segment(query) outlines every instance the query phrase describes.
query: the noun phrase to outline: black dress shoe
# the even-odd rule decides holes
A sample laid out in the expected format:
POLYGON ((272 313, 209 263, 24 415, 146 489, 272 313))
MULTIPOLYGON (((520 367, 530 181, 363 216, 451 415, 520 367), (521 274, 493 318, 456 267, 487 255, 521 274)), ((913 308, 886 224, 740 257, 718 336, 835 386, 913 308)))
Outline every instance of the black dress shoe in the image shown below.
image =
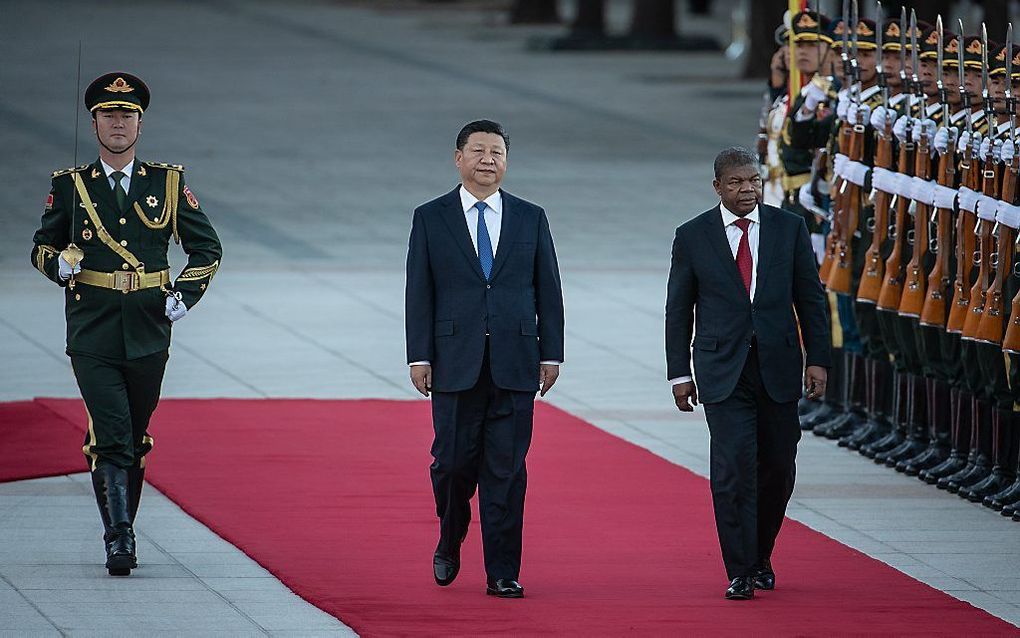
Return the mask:
POLYGON ((759 565, 753 576, 754 589, 767 590, 773 590, 775 587, 775 574, 773 569, 769 560, 764 560, 759 565))
POLYGON ((503 598, 523 598, 524 594, 524 589, 517 580, 508 579, 487 580, 486 594, 492 596, 503 598))
POLYGON ((434 554, 434 575, 436 583, 441 586, 448 586, 453 582, 459 573, 460 563, 459 556, 452 556, 438 552, 434 554))
POLYGON ((737 577, 732 580, 725 594, 725 598, 731 600, 748 600, 754 598, 754 585, 753 578, 748 576, 737 577))

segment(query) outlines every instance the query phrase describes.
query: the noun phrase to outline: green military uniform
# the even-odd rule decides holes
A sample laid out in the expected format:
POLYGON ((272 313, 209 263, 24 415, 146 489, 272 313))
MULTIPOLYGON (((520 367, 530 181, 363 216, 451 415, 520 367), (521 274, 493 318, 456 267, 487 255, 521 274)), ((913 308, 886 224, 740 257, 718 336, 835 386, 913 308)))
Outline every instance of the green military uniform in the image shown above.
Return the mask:
MULTIPOLYGON (((136 160, 110 175, 99 158, 94 163, 55 172, 40 227, 33 239, 31 262, 47 278, 64 288, 67 340, 66 347, 89 417, 84 447, 106 531, 109 572, 125 574, 135 565, 132 527, 143 483, 145 456, 153 445, 147 424, 157 404, 169 348, 172 322, 167 316, 173 299, 190 309, 201 299, 219 266, 222 248, 213 227, 185 182, 183 166, 136 160), (180 244, 188 256, 188 265, 172 284, 167 253, 171 240, 180 244), (80 270, 66 280, 60 276, 60 259, 69 264, 80 259, 80 270), (123 188, 126 171, 130 171, 129 189, 123 188)), ((85 104, 93 114, 108 109, 143 112, 148 103, 148 89, 141 80, 124 72, 100 76, 86 91, 85 104)))

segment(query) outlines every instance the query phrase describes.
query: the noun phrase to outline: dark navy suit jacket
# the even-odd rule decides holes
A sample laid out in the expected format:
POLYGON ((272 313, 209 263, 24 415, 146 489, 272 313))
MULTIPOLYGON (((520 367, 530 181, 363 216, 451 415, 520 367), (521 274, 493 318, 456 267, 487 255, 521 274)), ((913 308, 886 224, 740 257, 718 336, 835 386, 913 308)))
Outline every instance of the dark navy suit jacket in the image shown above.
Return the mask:
POLYGON ((757 340, 761 378, 768 395, 776 402, 796 401, 802 394, 804 355, 807 365, 830 367, 830 339, 825 297, 806 226, 801 216, 761 203, 756 292, 753 302, 749 299, 727 239, 718 205, 676 228, 666 304, 666 333, 667 377, 671 379, 691 375, 692 345, 699 399, 705 403, 721 402, 731 395, 741 374, 753 338, 757 340))
POLYGON ((406 266, 405 319, 408 362, 429 361, 432 365, 432 390, 438 392, 457 392, 472 388, 478 380, 488 333, 491 377, 496 386, 508 390, 533 392, 539 388, 539 361, 563 361, 564 311, 556 253, 544 209, 501 190, 503 208, 500 235, 490 279, 486 281, 469 232, 458 189, 418 207, 414 212, 406 266))

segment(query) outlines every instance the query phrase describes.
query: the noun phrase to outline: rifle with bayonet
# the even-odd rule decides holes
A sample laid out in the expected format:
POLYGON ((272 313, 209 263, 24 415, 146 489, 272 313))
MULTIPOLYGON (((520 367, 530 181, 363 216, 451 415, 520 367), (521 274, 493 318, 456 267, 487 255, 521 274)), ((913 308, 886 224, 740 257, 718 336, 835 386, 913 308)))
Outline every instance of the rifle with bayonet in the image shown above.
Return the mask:
MULTIPOLYGON (((1004 291, 1006 279, 1010 276, 1013 265, 1013 254, 1015 238, 1015 230, 1008 225, 997 222, 993 230, 997 245, 993 266, 995 270, 994 277, 986 292, 984 313, 980 320, 976 335, 977 340, 1001 346, 1004 333, 1004 291)), ((1011 88, 1012 60, 1012 23, 1007 25, 1007 39, 1005 47, 1006 76, 1005 81, 1005 107, 1009 120, 1009 138, 1015 149, 1015 100, 1011 88)), ((1003 168, 1001 200, 1007 204, 1013 204, 1016 193, 1020 157, 1014 152, 1009 165, 1003 168)))
MULTIPOLYGON (((957 240, 955 252, 957 267, 953 286, 954 292, 946 325, 947 332, 954 334, 962 334, 970 306, 970 293, 969 288, 973 274, 973 256, 977 250, 975 233, 976 219, 975 213, 961 207, 957 219, 955 230, 957 240)), ((974 132, 972 114, 971 95, 966 89, 964 81, 964 64, 963 27, 962 20, 958 20, 959 31, 957 53, 961 106, 965 114, 966 131, 972 147, 974 144, 974 132)), ((961 172, 960 187, 975 191, 979 189, 980 172, 974 149, 965 147, 961 152, 960 168, 961 172)))
MULTIPOLYGON (((976 340, 979 325, 984 312, 987 291, 990 284, 990 266, 993 251, 992 234, 993 223, 979 216, 975 231, 978 249, 973 258, 978 268, 978 276, 970 291, 969 311, 963 327, 962 339, 976 340)), ((993 97, 990 91, 988 70, 987 27, 982 23, 982 91, 983 107, 988 125, 989 155, 983 162, 981 193, 987 197, 995 198, 1000 192, 1000 175, 997 159, 994 152, 994 145, 997 126, 996 122, 993 97)))
MULTIPOLYGON (((929 241, 929 227, 930 205, 927 201, 915 201, 912 249, 911 258, 906 267, 904 285, 898 310, 901 316, 919 319, 926 297, 926 274, 924 270, 924 263, 929 241)), ((929 138, 923 124, 925 95, 918 77, 918 54, 916 32, 916 14, 912 9, 910 27, 911 31, 912 87, 921 106, 922 123, 915 158, 915 180, 920 179, 926 182, 930 179, 931 161, 929 153, 929 138)))
MULTIPOLYGON (((952 216, 953 212, 952 208, 937 207, 935 212, 936 224, 936 235, 934 244, 931 249, 935 256, 935 260, 932 270, 928 275, 927 293, 920 317, 920 325, 944 327, 947 319, 947 297, 949 290, 951 268, 952 228, 952 216)), ((937 182, 942 187, 953 188, 955 180, 955 157, 956 141, 954 131, 951 127, 948 100, 948 91, 944 82, 943 69, 944 34, 942 19, 940 14, 936 21, 937 41, 937 86, 940 103, 943 107, 943 122, 949 133, 946 151, 939 158, 937 182)))
MULTIPOLYGON (((882 257, 882 249, 887 239, 889 211, 892 194, 880 188, 876 188, 874 196, 874 215, 872 219, 872 241, 865 255, 864 266, 858 290, 857 302, 877 304, 884 276, 884 261, 882 257)), ((887 117, 877 131, 877 143, 874 170, 891 170, 893 162, 893 142, 892 123, 888 117, 890 107, 887 82, 883 65, 879 64, 877 68, 877 76, 882 98, 882 105, 887 117)), ((883 48, 883 29, 879 28, 876 33, 877 41, 877 50, 880 54, 883 48)), ((901 56, 906 35, 901 29, 901 56)), ((878 2, 877 15, 882 17, 881 3, 878 2)))
MULTIPOLYGON (((910 199, 897 195, 893 222, 888 233, 892 246, 884 265, 884 278, 879 295, 877 307, 882 310, 898 312, 902 295, 904 274, 903 269, 904 244, 907 235, 906 228, 910 199)), ((900 144, 897 165, 897 170, 900 174, 909 176, 913 170, 915 149, 912 137, 913 95, 909 88, 909 83, 906 72, 907 65, 906 58, 907 51, 905 30, 901 27, 906 23, 906 9, 901 7, 900 81, 906 97, 903 101, 907 118, 907 128, 904 139, 900 144)))
MULTIPOLYGON (((853 260, 852 252, 854 234, 858 227, 861 201, 861 186, 845 179, 843 198, 839 213, 839 234, 837 238, 836 257, 827 280, 829 291, 848 295, 851 291, 853 260)), ((851 88, 851 95, 857 92, 854 100, 856 117, 856 121, 850 122, 851 130, 847 155, 850 162, 858 163, 863 159, 864 145, 864 134, 868 123, 860 121, 860 95, 859 91, 860 71, 856 57, 859 50, 857 28, 859 22, 857 0, 851 0, 852 13, 851 18, 852 27, 851 88)))

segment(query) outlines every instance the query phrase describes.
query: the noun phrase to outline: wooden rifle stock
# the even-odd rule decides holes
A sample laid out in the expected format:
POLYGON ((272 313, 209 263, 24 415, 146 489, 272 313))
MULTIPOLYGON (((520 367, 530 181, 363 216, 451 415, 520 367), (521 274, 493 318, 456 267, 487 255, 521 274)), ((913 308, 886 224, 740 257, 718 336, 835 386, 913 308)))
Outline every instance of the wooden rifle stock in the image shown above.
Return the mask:
MULTIPOLYGON (((1004 293, 1005 281, 1010 275, 1013 266, 1015 231, 1007 225, 999 223, 997 245, 994 263, 995 269, 994 278, 985 295, 985 308, 976 332, 976 339, 983 342, 1000 345, 1003 339, 1005 326, 1004 305, 1004 293)), ((1013 203, 1016 192, 1018 164, 1015 156, 1009 166, 1005 167, 1002 179, 1002 200, 1008 203, 1013 203)))
MULTIPOLYGON (((889 210, 892 194, 876 188, 872 241, 866 253, 864 268, 858 290, 857 302, 876 304, 881 291, 884 274, 884 261, 882 257, 882 248, 888 236, 888 228, 889 210)), ((893 161, 892 154, 892 133, 889 126, 880 132, 876 152, 875 167, 891 169, 893 161)))
MULTIPOLYGON (((952 209, 936 208, 937 227, 934 250, 936 257, 932 270, 928 278, 928 289, 920 317, 920 325, 944 327, 947 320, 947 297, 949 290, 951 267, 950 257, 952 247, 952 209)), ((946 152, 940 156, 938 170, 938 185, 951 188, 955 182, 955 142, 950 140, 946 152)))
MULTIPOLYGON (((890 311, 898 311, 903 287, 903 244, 905 240, 906 233, 905 229, 909 200, 902 197, 897 197, 895 209, 893 228, 889 236, 892 241, 892 248, 884 266, 884 279, 880 292, 877 305, 879 309, 890 311)), ((912 168, 914 145, 909 139, 900 144, 897 166, 899 172, 903 174, 909 174, 912 168)))
MULTIPOLYGON (((926 295, 926 275, 924 271, 924 259, 929 247, 930 205, 917 201, 915 205, 911 258, 905 269, 904 287, 901 296, 898 312, 902 317, 920 318, 926 295)), ((922 131, 915 155, 915 176, 927 181, 930 177, 931 160, 929 156, 927 135, 922 131)))
POLYGON ((1020 354, 1020 292, 1018 292, 1011 302, 1011 311, 1002 343, 1002 350, 1011 354, 1020 354))
MULTIPOLYGON (((822 282, 828 281, 837 254, 838 238, 841 231, 840 219, 845 199, 845 191, 848 184, 838 177, 834 177, 830 197, 831 220, 829 233, 826 239, 825 253, 819 269, 819 275, 822 282)), ((838 141, 838 150, 847 149, 849 145, 851 128, 846 121, 840 123, 837 137, 838 141)))
MULTIPOLYGON (((851 294, 851 278, 853 265, 852 248, 853 238, 858 226, 861 202, 861 186, 847 181, 841 208, 840 230, 837 242, 836 255, 826 281, 830 291, 841 294, 851 294)), ((865 123, 852 124, 849 142, 848 157, 850 161, 860 162, 863 156, 865 123)))
MULTIPOLYGON (((962 338, 972 340, 977 339, 977 331, 984 312, 987 291, 990 284, 990 261, 993 250, 992 237, 992 222, 979 218, 975 232, 978 251, 975 256, 979 264, 977 278, 970 290, 970 298, 969 309, 962 332, 962 338)), ((993 159, 989 159, 983 167, 982 176, 982 194, 993 197, 998 193, 999 171, 993 159)))
MULTIPOLYGON (((956 275, 953 286, 953 299, 949 309, 949 316, 946 322, 946 331, 953 334, 962 334, 970 306, 970 297, 969 288, 973 272, 973 256, 977 250, 975 233, 976 217, 974 212, 960 209, 955 230, 956 238, 955 253, 957 261, 956 275)), ((980 174, 977 163, 968 147, 961 155, 960 167, 961 171, 960 185, 976 191, 980 174)))

